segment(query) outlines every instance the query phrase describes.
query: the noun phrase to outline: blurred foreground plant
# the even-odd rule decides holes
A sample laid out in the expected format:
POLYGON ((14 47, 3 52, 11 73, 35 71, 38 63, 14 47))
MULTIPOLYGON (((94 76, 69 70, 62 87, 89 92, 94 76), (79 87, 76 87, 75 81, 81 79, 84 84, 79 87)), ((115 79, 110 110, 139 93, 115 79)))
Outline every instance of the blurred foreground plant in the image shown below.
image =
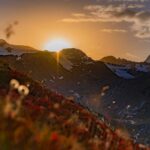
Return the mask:
POLYGON ((19 81, 15 80, 17 79, 12 79, 10 82, 9 90, 5 100, 4 113, 5 116, 8 117, 15 118, 19 113, 21 109, 22 101, 29 93, 29 91, 28 87, 24 85, 20 85, 19 81), (11 98, 11 95, 14 90, 17 90, 19 94, 19 96, 14 102, 11 98))

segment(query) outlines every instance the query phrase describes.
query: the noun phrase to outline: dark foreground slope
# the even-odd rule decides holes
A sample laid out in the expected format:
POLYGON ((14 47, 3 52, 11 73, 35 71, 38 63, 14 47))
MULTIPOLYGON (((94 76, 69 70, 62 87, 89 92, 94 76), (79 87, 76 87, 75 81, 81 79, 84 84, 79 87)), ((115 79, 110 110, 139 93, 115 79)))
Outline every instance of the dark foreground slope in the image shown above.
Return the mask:
MULTIPOLYGON (((21 55, 13 55, 9 54, 0 56, 0 60, 7 64, 12 68, 28 75, 33 79, 41 83, 41 84, 54 91, 57 91, 63 95, 72 99, 74 98, 77 102, 88 108, 93 112, 99 114, 103 114, 112 123, 121 126, 125 125, 133 139, 137 142, 145 144, 150 145, 150 123, 149 119, 150 111, 150 91, 150 70, 145 69, 149 72, 144 72, 138 71, 146 67, 138 66, 135 70, 135 67, 127 70, 128 66, 125 70, 118 69, 114 64, 113 68, 117 68, 116 71, 118 71, 120 76, 125 76, 127 72, 135 77, 132 79, 126 79, 117 75, 113 69, 108 67, 108 65, 100 61, 95 61, 90 58, 84 53, 80 50, 74 49, 66 49, 62 50, 57 56, 57 53, 44 51, 42 52, 38 51, 35 53, 24 53, 21 55)), ((3 46, 2 49, 5 50, 3 46)))
POLYGON ((26 149, 63 150, 96 150, 115 149, 124 150, 149 149, 142 145, 137 145, 132 142, 127 135, 119 130, 114 131, 109 127, 102 121, 97 119, 97 117, 92 115, 89 111, 83 108, 72 101, 66 99, 62 96, 47 90, 42 87, 37 83, 32 80, 26 76, 10 69, 10 68, 5 65, 3 66, 1 63, 0 70, 0 134, 0 149, 9 149, 13 150, 22 149, 26 149), (9 98, 9 104, 15 104, 21 100, 23 95, 16 90, 10 89, 9 82, 12 79, 17 79, 21 84, 28 85, 30 84, 30 93, 28 96, 24 97, 22 105, 20 107, 20 111, 14 116, 13 114, 17 106, 15 105, 15 107, 6 111, 6 102, 9 98), (9 114, 5 113, 9 111, 9 114))

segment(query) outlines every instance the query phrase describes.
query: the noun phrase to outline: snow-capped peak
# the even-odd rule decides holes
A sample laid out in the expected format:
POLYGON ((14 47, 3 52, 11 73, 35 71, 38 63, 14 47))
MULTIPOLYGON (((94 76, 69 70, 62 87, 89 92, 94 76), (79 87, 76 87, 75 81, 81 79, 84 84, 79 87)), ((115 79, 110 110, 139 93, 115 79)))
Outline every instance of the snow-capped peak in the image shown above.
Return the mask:
POLYGON ((25 46, 17 45, 8 44, 5 40, 0 39, 0 55, 13 55, 20 56, 25 53, 33 53, 37 52, 37 50, 33 48, 25 46))

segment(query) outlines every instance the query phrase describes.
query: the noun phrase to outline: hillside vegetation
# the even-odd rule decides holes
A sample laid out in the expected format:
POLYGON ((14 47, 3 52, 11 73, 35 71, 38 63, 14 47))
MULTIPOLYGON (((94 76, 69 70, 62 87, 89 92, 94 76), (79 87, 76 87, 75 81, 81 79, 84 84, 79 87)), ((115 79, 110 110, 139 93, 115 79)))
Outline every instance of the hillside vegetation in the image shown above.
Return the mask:
POLYGON ((134 144, 132 140, 130 140, 127 134, 118 129, 114 130, 109 127, 104 121, 100 120, 90 112, 77 104, 74 101, 65 99, 64 97, 58 94, 48 90, 43 87, 37 82, 34 81, 28 77, 16 71, 11 70, 7 65, 1 63, 0 68, 0 135, 0 150, 18 150, 22 149, 49 150, 116 150, 128 150, 149 149, 144 146, 140 144, 134 144))

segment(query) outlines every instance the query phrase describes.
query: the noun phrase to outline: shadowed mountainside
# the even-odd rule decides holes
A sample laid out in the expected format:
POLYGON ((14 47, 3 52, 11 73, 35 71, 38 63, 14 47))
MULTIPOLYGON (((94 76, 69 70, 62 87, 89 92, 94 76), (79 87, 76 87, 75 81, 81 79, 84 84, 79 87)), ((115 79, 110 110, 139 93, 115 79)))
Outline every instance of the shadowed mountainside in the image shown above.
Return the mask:
POLYGON ((44 86, 51 89, 52 91, 56 91, 62 94, 70 99, 75 99, 75 101, 81 104, 85 107, 87 107, 93 112, 99 114, 103 114, 112 124, 116 126, 120 126, 124 125, 128 130, 133 138, 138 142, 149 144, 150 137, 146 136, 150 133, 149 119, 150 111, 149 109, 150 105, 149 101, 150 97, 150 81, 149 83, 150 74, 149 65, 140 64, 132 63, 130 67, 130 65, 112 65, 98 61, 93 60, 80 50, 76 49, 65 49, 58 53, 45 51, 37 51, 34 53, 25 53, 19 56, 10 54, 0 56, 0 61, 8 65, 15 70, 22 72, 26 74, 35 80, 39 82, 44 86), (128 79, 127 77, 133 77, 128 79))
POLYGON ((60 95, 45 89, 38 83, 34 81, 25 75, 16 71, 11 70, 6 64, 0 63, 0 119, 1 123, 0 126, 1 130, 0 135, 0 148, 3 149, 34 149, 43 149, 70 150, 68 149, 77 150, 85 150, 110 149, 133 150, 131 149, 138 150, 140 149, 147 150, 149 149, 142 145, 135 144, 128 138, 127 134, 118 129, 113 131, 104 121, 100 120, 89 111, 77 104, 73 101, 67 99, 60 95), (10 91, 9 82, 12 79, 16 79, 21 83, 19 84, 30 85, 30 94, 24 98, 22 104, 21 109, 17 115, 13 117, 12 114, 15 109, 14 107, 10 112, 7 116, 2 110, 5 110, 6 104, 7 99, 9 98, 11 104, 15 103, 19 101, 21 96, 16 89, 11 89, 10 91))

